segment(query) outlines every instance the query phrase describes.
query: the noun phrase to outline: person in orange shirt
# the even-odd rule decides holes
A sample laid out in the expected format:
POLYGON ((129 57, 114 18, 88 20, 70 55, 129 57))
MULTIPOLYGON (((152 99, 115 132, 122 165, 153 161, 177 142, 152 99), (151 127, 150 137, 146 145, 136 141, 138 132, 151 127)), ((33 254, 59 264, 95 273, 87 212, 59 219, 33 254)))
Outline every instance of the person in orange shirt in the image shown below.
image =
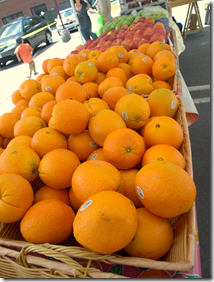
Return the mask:
POLYGON ((19 62, 23 61, 24 63, 28 63, 29 65, 29 75, 27 78, 31 79, 32 72, 34 72, 34 75, 37 75, 38 73, 35 68, 35 63, 33 59, 32 53, 33 49, 28 43, 24 43, 23 39, 20 37, 19 36, 16 40, 16 41, 18 44, 18 45, 15 50, 14 55, 15 53, 19 62))

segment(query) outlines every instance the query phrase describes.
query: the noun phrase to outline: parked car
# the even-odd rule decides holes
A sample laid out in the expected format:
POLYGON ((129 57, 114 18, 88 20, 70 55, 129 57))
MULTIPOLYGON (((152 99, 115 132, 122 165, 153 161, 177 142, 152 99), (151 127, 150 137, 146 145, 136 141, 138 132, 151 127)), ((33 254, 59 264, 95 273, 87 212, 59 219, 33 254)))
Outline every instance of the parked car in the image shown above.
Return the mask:
POLYGON ((61 35, 61 31, 63 30, 62 22, 63 23, 64 27, 70 31, 77 31, 78 29, 78 25, 75 20, 74 14, 72 8, 67 8, 67 9, 60 11, 60 16, 61 14, 62 23, 61 21, 58 13, 57 18, 57 23, 56 25, 58 34, 61 35))
POLYGON ((38 16, 22 16, 12 21, 0 28, 0 65, 4 65, 10 60, 17 60, 16 56, 14 53, 15 49, 17 46, 16 38, 21 37, 25 43, 29 43, 34 49, 42 43, 46 43, 48 45, 52 43, 52 32, 46 20, 38 16))

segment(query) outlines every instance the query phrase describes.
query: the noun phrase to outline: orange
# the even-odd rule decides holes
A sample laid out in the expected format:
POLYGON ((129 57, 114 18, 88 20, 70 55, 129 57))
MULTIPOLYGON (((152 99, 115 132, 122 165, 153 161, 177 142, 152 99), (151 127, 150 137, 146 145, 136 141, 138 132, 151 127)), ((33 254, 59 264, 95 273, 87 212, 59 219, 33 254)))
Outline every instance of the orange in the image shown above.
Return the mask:
POLYGON ((69 193, 67 189, 58 189, 52 188, 46 185, 45 185, 38 190, 37 190, 34 196, 34 204, 40 201, 48 199, 57 199, 61 201, 70 206, 70 204, 69 193))
POLYGON ((0 135, 5 138, 13 138, 14 136, 14 127, 17 122, 18 121, 20 117, 18 113, 14 113, 10 112, 12 113, 6 113, 1 115, 0 118, 0 135))
POLYGON ((136 191, 135 190, 135 181, 136 175, 138 171, 137 169, 128 169, 124 170, 120 170, 121 175, 122 179, 122 184, 121 193, 128 198, 133 202, 136 208, 142 207, 143 206, 137 195, 136 191))
POLYGON ((50 76, 48 77, 44 80, 41 82, 41 86, 42 92, 48 92, 54 95, 55 95, 56 92, 59 86, 65 82, 65 79, 63 77, 59 76, 50 76))
POLYGON ((63 64, 63 68, 66 74, 72 77, 73 75, 74 77, 74 72, 77 65, 84 60, 82 56, 76 54, 73 54, 69 55, 64 59, 63 64))
POLYGON ((29 116, 34 116, 41 117, 41 115, 42 109, 38 107, 29 107, 25 109, 22 113, 20 118, 22 119, 29 116))
POLYGON ((66 81, 69 77, 68 73, 67 75, 66 72, 64 70, 63 66, 56 66, 52 68, 50 72, 50 76, 60 76, 64 78, 65 80, 66 81))
POLYGON ((31 148, 31 145, 32 137, 25 135, 21 136, 18 136, 12 139, 11 140, 8 144, 7 147, 14 145, 22 145, 27 146, 31 148))
POLYGON ((128 64, 131 66, 132 61, 135 57, 140 55, 144 55, 144 54, 138 51, 136 52, 134 52, 130 57, 128 61, 128 64))
POLYGON ((137 214, 136 209, 130 200, 121 194, 113 191, 103 191, 92 196, 81 206, 77 212, 73 225, 73 234, 77 241, 84 247, 100 254, 110 254, 118 251, 122 249, 130 243, 134 236, 137 228, 137 214))
POLYGON ((20 93, 22 97, 28 100, 30 100, 31 97, 35 94, 41 91, 41 83, 38 81, 33 79, 30 79, 23 81, 20 86, 19 89, 20 93))
POLYGON ((120 68, 126 73, 127 79, 131 78, 133 75, 132 71, 131 73, 131 68, 129 64, 125 63, 119 63, 118 66, 118 68, 120 68))
POLYGON ((170 45, 165 43, 166 49, 166 50, 171 51, 171 49, 170 45))
POLYGON ((150 114, 151 118, 153 116, 165 116, 174 117, 177 112, 178 106, 179 105, 178 100, 175 94, 170 90, 165 88, 160 88, 162 89, 157 89, 153 91, 152 91, 147 100, 148 104, 149 104, 151 113, 150 114))
POLYGON ((124 84, 120 78, 116 77, 109 77, 104 80, 104 81, 99 84, 98 89, 98 93, 101 98, 102 98, 104 94, 108 89, 112 87, 119 86, 124 87, 124 84))
POLYGON ((82 86, 85 91, 86 96, 86 100, 90 100, 88 99, 95 97, 99 97, 98 90, 98 84, 94 82, 86 82, 88 83, 84 83, 82 86))
POLYGON ((148 47, 146 51, 146 55, 150 56, 153 60, 155 56, 158 52, 159 52, 163 50, 167 50, 165 43, 161 42, 156 42, 158 41, 151 43, 149 47, 148 47))
POLYGON ((20 101, 23 99, 25 99, 21 96, 20 91, 19 89, 18 89, 14 91, 11 96, 11 100, 14 105, 15 105, 20 101))
POLYGON ((106 73, 112 68, 114 68, 118 66, 119 62, 118 56, 113 52, 105 51, 98 56, 97 61, 97 65, 98 71, 105 73, 106 73))
POLYGON ((128 90, 125 88, 120 86, 116 86, 111 88, 110 88, 106 91, 105 92, 102 98, 102 100, 106 101, 109 106, 111 110, 114 110, 116 104, 119 99, 124 96, 130 94, 128 90))
POLYGON ((86 100, 86 92, 82 86, 78 83, 74 81, 67 81, 60 85, 56 91, 55 97, 57 102, 69 99, 78 101, 82 103, 86 100))
POLYGON ((87 49, 81 49, 83 50, 79 51, 78 55, 79 55, 83 56, 84 60, 87 60, 88 58, 88 56, 91 51, 87 49))
POLYGON ((22 105, 17 106, 17 104, 13 109, 12 107, 11 113, 15 113, 19 114, 20 117, 21 115, 24 110, 28 108, 28 106, 22 105))
POLYGON ((106 74, 103 73, 98 71, 96 80, 93 82, 99 85, 106 77, 106 74))
POLYGON ((84 105, 85 105, 89 113, 90 117, 90 118, 98 112, 99 110, 104 109, 110 109, 107 102, 99 98, 95 98, 97 97, 93 98, 89 98, 91 99, 85 101, 83 104, 84 105))
POLYGON ((102 52, 103 51, 97 50, 93 50, 91 51, 90 51, 87 57, 87 59, 92 59, 93 58, 97 59, 98 57, 102 52))
POLYGON ((74 173, 71 182, 72 189, 77 198, 83 203, 85 201, 90 197, 95 194, 102 191, 119 191, 121 184, 121 179, 120 172, 114 166, 109 163, 105 161, 97 160, 89 160, 80 164, 74 173))
POLYGON ((146 74, 137 74, 129 79, 126 84, 126 88, 127 90, 137 94, 149 94, 153 91, 153 87, 152 80, 150 76, 146 74))
POLYGON ((167 80, 171 78, 171 77, 175 75, 176 71, 176 63, 172 58, 166 57, 160 57, 160 58, 156 60, 153 64, 152 68, 152 72, 153 76, 159 80, 167 80))
POLYGON ((47 153, 55 149, 61 148, 63 149, 67 149, 67 141, 64 135, 56 130, 52 128, 46 127, 47 128, 42 128, 40 129, 33 135, 32 140, 31 146, 32 148, 40 157, 41 158, 47 153))
POLYGON ((114 111, 120 115, 123 119, 126 124, 127 127, 132 129, 136 129, 140 128, 146 123, 150 116, 150 108, 149 104, 146 99, 141 96, 137 94, 130 94, 122 97, 118 100, 115 106, 114 111))
POLYGON ((132 59, 130 66, 131 66, 131 70, 134 75, 143 73, 144 74, 148 74, 149 76, 152 72, 153 61, 149 56, 145 55, 139 55, 132 59))
POLYGON ((51 59, 45 59, 42 63, 42 69, 45 74, 48 74, 49 73, 47 67, 48 61, 51 59))
POLYGON ((26 117, 17 121, 14 127, 14 136, 16 137, 22 135, 27 135, 31 137, 35 134, 36 131, 42 128, 47 127, 47 125, 42 118, 35 116, 30 116, 26 117))
POLYGON ((11 223, 20 220, 31 206, 33 202, 33 191, 32 187, 28 181, 20 175, 11 173, 7 173, 0 176, 0 222, 5 223, 11 223))
POLYGON ((157 80, 153 82, 153 90, 154 90, 158 89, 163 88, 167 89, 172 90, 172 89, 171 85, 167 82, 165 81, 157 80))
POLYGON ((142 203, 149 211, 158 216, 165 218, 172 218, 187 212, 192 206, 195 200, 196 196, 196 188, 194 182, 189 174, 185 170, 174 164, 169 162, 163 161, 156 161, 150 163, 146 165, 140 169, 136 176, 135 185, 136 190, 139 198, 142 203))
POLYGON ((45 154, 41 161, 39 165, 39 175, 42 181, 48 186, 58 189, 63 189, 69 187, 71 184, 71 180, 74 172, 80 163, 80 162, 77 156, 72 152, 66 149, 55 149, 45 154))
POLYGON ((131 55, 139 51, 137 49, 133 49, 129 51, 128 52, 128 60, 131 56, 131 55))
POLYGON ((73 192, 72 187, 70 187, 69 192, 69 198, 71 207, 76 211, 77 211, 82 204, 82 202, 78 200, 74 193, 73 192))
POLYGON ((38 76, 36 76, 35 80, 40 81, 41 81, 41 79, 45 76, 47 75, 44 73, 39 74, 38 76))
POLYGON ((126 246, 125 249, 128 254, 134 257, 141 257, 143 258, 157 260, 164 256, 169 250, 172 245, 173 239, 173 230, 171 224, 167 218, 162 218, 151 213, 146 208, 142 207, 142 208, 137 209, 138 222, 137 229, 135 236, 129 245, 126 246))
POLYGON ((116 67, 118 68, 113 68, 108 71, 106 75, 106 78, 111 77, 118 77, 123 83, 125 85, 127 81, 127 76, 125 72, 125 71, 120 68, 116 67))
POLYGON ((146 54, 146 52, 148 48, 150 45, 150 43, 145 43, 143 44, 138 47, 138 51, 144 54, 146 54))
POLYGON ((46 74, 41 78, 40 82, 41 82, 45 79, 51 76, 48 74, 46 74))
POLYGON ((116 54, 119 60, 119 63, 127 63, 129 56, 128 52, 124 47, 120 46, 113 46, 111 47, 107 50, 116 54))
POLYGON ((89 118, 89 114, 87 108, 81 103, 77 101, 73 100, 64 100, 60 101, 54 106, 51 119, 53 127, 64 134, 73 135, 79 134, 85 130, 88 124, 89 118))
POLYGON ((29 107, 37 107, 41 108, 45 105, 44 104, 48 102, 48 101, 55 100, 55 96, 49 92, 44 91, 42 92, 37 93, 30 99, 29 103, 29 107))
POLYGON ((43 106, 41 114, 41 118, 46 122, 47 125, 52 115, 52 111, 54 106, 55 106, 57 102, 54 100, 48 102, 43 106))
POLYGON ((141 127, 140 130, 139 134, 144 137, 144 135, 145 129, 147 125, 152 119, 157 118, 157 116, 153 116, 155 117, 150 117, 144 125, 144 126, 141 127))
POLYGON ((31 207, 27 212, 23 218, 20 224, 20 230, 22 235, 26 241, 31 243, 38 244, 42 244, 46 243, 53 244, 59 244, 66 240, 72 233, 73 227, 73 223, 75 216, 75 214, 71 207, 67 205, 61 201, 56 199, 46 199, 38 202, 31 207))
POLYGON ((119 169, 128 169, 133 168, 140 162, 145 151, 145 146, 144 142, 142 138, 138 133, 131 129, 127 128, 121 128, 110 133, 106 138, 103 145, 103 151, 107 161, 119 169))
POLYGON ((63 64, 63 60, 57 57, 50 59, 47 63, 47 68, 49 75, 53 67, 58 66, 62 66, 63 64))
POLYGON ((168 50, 163 50, 159 52, 155 55, 154 60, 155 62, 158 58, 163 57, 168 57, 174 59, 176 61, 175 55, 170 51, 168 50))
POLYGON ((103 148, 99 148, 95 150, 88 156, 87 160, 101 160, 106 161, 106 159, 104 155, 103 148))
POLYGON ((83 132, 77 135, 70 135, 67 140, 68 149, 75 153, 81 162, 82 161, 86 161, 88 157, 94 150, 99 148, 99 146, 94 141, 91 137, 89 133, 89 130, 84 130, 83 132))
POLYGON ((29 181, 30 183, 34 181, 38 176, 38 169, 40 161, 40 159, 38 155, 34 150, 27 146, 21 145, 15 145, 7 147, 1 155, 0 162, 0 174, 10 173, 14 173, 19 175, 23 177, 29 181))
POLYGON ((183 131, 181 127, 177 121, 170 117, 165 116, 161 116, 153 119, 147 125, 144 132, 144 136, 146 145, 149 147, 160 144, 168 144, 178 149, 182 146, 184 136, 183 135, 183 131))
POLYGON ((79 83, 74 75, 70 77, 65 81, 74 81, 79 83))
POLYGON ((81 62, 76 66, 74 73, 76 78, 78 82, 82 83, 91 82, 95 81, 97 77, 98 70, 96 66, 96 65, 91 62, 85 61, 81 62))
POLYGON ((25 99, 20 100, 22 101, 17 102, 16 106, 24 105, 24 106, 28 107, 29 105, 29 100, 25 99))
POLYGON ((185 169, 185 160, 183 156, 178 150, 171 146, 166 144, 160 144, 151 147, 145 151, 142 161, 142 166, 155 161, 165 161, 173 163, 179 166, 184 169, 185 169))
POLYGON ((94 116, 90 118, 88 126, 89 132, 92 138, 98 145, 102 147, 104 142, 104 141, 109 134, 110 133, 115 130, 121 128, 126 128, 126 125, 124 121, 120 116, 120 115, 113 111, 109 109, 103 109, 99 111, 94 115, 94 116))

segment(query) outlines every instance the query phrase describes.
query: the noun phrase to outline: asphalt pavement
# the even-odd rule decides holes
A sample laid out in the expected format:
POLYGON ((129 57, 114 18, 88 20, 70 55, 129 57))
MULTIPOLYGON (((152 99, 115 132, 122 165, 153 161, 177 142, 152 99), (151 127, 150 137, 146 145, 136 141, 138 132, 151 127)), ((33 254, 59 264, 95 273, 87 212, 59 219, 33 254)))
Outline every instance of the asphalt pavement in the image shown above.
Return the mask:
POLYGON ((211 159, 211 107, 210 102, 211 86, 210 88, 211 72, 210 26, 204 26, 205 36, 199 31, 188 34, 186 39, 184 39, 185 51, 179 55, 179 62, 180 70, 192 97, 200 117, 189 127, 189 131, 191 144, 194 180, 196 185, 197 191, 196 203, 199 238, 200 254, 201 258, 202 278, 211 278, 211 236, 212 232, 211 211, 211 159))

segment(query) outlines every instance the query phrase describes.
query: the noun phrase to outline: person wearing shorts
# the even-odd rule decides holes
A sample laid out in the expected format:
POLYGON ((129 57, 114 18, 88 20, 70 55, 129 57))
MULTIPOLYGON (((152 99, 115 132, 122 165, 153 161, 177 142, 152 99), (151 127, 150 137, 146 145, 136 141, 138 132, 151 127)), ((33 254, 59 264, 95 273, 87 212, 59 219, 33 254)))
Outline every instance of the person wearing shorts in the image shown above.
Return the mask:
POLYGON ((15 53, 19 62, 23 61, 24 63, 28 63, 29 65, 29 76, 26 77, 30 79, 32 75, 32 71, 33 72, 35 76, 36 74, 37 76, 38 72, 36 72, 35 65, 35 63, 33 59, 32 53, 33 49, 28 43, 24 43, 23 39, 20 37, 19 36, 16 40, 16 41, 18 44, 18 45, 15 50, 14 55, 15 53))

